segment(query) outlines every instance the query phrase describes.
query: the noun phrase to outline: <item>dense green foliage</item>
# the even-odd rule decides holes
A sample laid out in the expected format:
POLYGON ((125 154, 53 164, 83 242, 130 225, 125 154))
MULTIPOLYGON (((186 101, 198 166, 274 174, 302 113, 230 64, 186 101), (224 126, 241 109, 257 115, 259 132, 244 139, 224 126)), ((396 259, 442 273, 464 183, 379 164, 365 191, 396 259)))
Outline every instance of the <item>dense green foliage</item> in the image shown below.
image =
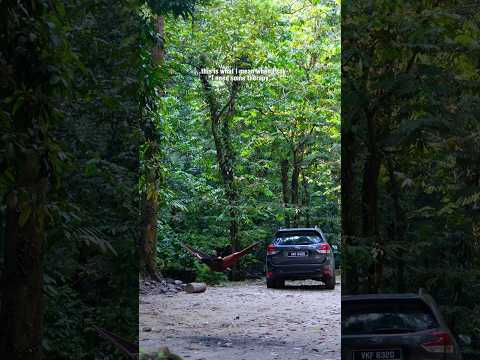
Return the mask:
POLYGON ((478 135, 479 87, 478 48, 479 16, 470 12, 469 4, 446 1, 439 4, 428 1, 376 1, 367 3, 347 2, 343 19, 342 128, 342 219, 346 260, 344 292, 416 291, 421 287, 426 288, 441 305, 454 332, 480 335, 480 286, 478 188, 480 184, 478 135))
MULTIPOLYGON (((240 244, 244 246, 255 241, 267 242, 278 227, 288 225, 307 226, 319 225, 333 242, 339 240, 339 175, 340 170, 339 121, 340 68, 339 5, 334 1, 299 1, 294 3, 279 1, 217 1, 198 7, 193 22, 165 18, 165 91, 158 107, 158 130, 162 137, 164 187, 160 188, 161 205, 158 217, 158 264, 167 274, 174 269, 194 268, 199 266, 179 247, 180 240, 207 251, 220 250, 230 245, 229 230, 233 215, 238 221, 240 244), (210 98, 198 72, 201 68, 218 69, 222 67, 247 69, 274 68, 285 70, 286 76, 271 76, 268 81, 233 81, 208 79, 217 104, 210 98), (228 109, 233 102, 232 110, 215 121, 215 105, 228 109), (282 188, 282 162, 287 162, 287 184, 282 188), (219 163, 218 145, 228 163, 219 163), (225 168, 233 174, 233 180, 222 174, 225 168), (218 125, 219 140, 213 135, 218 125), (284 190, 287 196, 285 203, 281 198, 284 190)), ((250 255, 242 264, 250 264, 250 270, 262 272, 261 250, 255 255, 250 255)), ((201 276, 206 276, 204 270, 196 269, 201 276)))
MULTIPOLYGON (((1 120, 2 124, 0 194, 3 200, 10 193, 28 193, 32 197, 20 209, 20 225, 26 227, 31 219, 45 219, 46 225, 42 252, 34 262, 43 264, 44 320, 42 346, 46 359, 118 359, 118 353, 95 333, 91 325, 97 325, 132 340, 137 339, 138 309, 138 270, 135 246, 139 226, 138 187, 138 150, 141 139, 138 94, 139 58, 138 39, 142 29, 137 2, 125 2, 114 5, 106 1, 54 2, 34 2, 26 7, 5 6, 2 36, 2 77, 1 120), (18 180, 21 176, 23 156, 32 146, 31 160, 40 153, 44 178, 49 183, 44 205, 39 203, 35 190, 22 188, 18 180), (27 132, 35 141, 24 138, 20 130, 22 111, 32 118, 27 132)), ((2 248, 10 246, 6 235, 4 216, 8 209, 2 203, 0 241, 2 248)), ((1 269, 7 263, 2 250, 1 269)), ((42 309, 38 307, 37 311, 42 318, 42 309)))
POLYGON ((137 47, 140 22, 133 4, 112 7, 110 3, 94 1, 65 7, 72 30, 68 35, 72 50, 79 62, 67 100, 60 99, 64 117, 61 125, 55 131, 55 136, 67 155, 67 168, 61 173, 60 188, 52 198, 52 205, 57 209, 48 243, 45 270, 51 291, 47 299, 45 340, 51 351, 47 353, 49 358, 92 358, 93 353, 102 358, 116 358, 111 347, 98 346, 103 343, 90 326, 97 325, 134 340, 137 336, 135 330, 138 319, 137 278, 137 259, 135 255, 135 242, 138 230, 138 149, 141 139, 139 124, 139 108, 137 99, 139 58, 137 47))

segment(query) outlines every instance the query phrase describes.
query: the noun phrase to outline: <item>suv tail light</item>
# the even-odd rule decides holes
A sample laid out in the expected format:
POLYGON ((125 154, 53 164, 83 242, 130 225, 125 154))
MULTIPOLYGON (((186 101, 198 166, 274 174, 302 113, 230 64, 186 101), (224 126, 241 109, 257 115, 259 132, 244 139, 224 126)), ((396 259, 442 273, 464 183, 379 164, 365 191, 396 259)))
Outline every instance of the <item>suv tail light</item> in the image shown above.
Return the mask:
POLYGON ((331 253, 331 248, 329 244, 327 243, 320 243, 318 248, 317 251, 320 254, 327 254, 331 253))
POLYGON ((267 247, 267 254, 269 255, 273 255, 278 253, 278 251, 276 247, 272 244, 269 244, 267 247))
POLYGON ((447 332, 433 332, 432 335, 438 339, 436 339, 422 344, 422 346, 426 351, 436 353, 453 353, 454 351, 453 342, 450 336, 447 332))

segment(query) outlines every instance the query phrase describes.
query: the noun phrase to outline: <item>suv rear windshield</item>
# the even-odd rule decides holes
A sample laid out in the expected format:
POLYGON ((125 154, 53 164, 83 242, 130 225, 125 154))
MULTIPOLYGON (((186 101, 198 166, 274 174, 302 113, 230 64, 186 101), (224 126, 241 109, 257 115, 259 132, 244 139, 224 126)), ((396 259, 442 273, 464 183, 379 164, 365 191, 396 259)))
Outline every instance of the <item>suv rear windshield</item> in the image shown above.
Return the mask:
POLYGON ((274 242, 277 245, 307 245, 316 244, 324 242, 319 233, 311 231, 312 232, 286 232, 277 234, 277 236, 274 242))
POLYGON ((438 327, 438 323, 429 307, 420 300, 413 300, 405 301, 397 300, 379 301, 371 300, 373 301, 351 302, 342 302, 342 334, 347 335, 378 334, 389 334, 415 332, 431 329, 438 327))

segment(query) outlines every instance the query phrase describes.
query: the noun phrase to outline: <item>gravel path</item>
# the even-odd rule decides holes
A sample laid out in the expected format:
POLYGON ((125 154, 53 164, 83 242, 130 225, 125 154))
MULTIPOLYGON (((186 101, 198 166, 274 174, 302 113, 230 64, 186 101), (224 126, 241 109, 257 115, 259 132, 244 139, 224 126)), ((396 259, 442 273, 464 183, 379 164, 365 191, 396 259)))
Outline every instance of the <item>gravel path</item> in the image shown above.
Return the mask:
POLYGON ((186 359, 204 360, 217 359, 225 360, 288 359, 302 360, 307 359, 340 359, 340 284, 333 291, 327 290, 319 283, 310 281, 300 282, 287 282, 286 289, 267 289, 263 281, 249 281, 237 283, 229 283, 224 286, 208 287, 206 293, 188 294, 182 291, 176 294, 142 295, 140 301, 140 347, 143 352, 153 353, 163 346, 167 346, 170 350, 186 359))

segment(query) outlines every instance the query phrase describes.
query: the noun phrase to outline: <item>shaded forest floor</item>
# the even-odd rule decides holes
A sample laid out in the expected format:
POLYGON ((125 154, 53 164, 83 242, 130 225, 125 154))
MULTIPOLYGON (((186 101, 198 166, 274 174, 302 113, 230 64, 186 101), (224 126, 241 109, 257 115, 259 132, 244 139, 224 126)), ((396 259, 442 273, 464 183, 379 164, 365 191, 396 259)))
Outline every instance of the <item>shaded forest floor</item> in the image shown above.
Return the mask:
POLYGON ((286 289, 267 289, 264 282, 257 280, 208 287, 206 293, 190 294, 184 292, 161 294, 142 295, 140 301, 140 348, 147 353, 153 353, 163 346, 167 346, 171 351, 187 359, 223 359, 227 360, 256 359, 340 359, 340 283, 334 291, 327 290, 319 283, 311 281, 299 282, 287 282, 286 289))

